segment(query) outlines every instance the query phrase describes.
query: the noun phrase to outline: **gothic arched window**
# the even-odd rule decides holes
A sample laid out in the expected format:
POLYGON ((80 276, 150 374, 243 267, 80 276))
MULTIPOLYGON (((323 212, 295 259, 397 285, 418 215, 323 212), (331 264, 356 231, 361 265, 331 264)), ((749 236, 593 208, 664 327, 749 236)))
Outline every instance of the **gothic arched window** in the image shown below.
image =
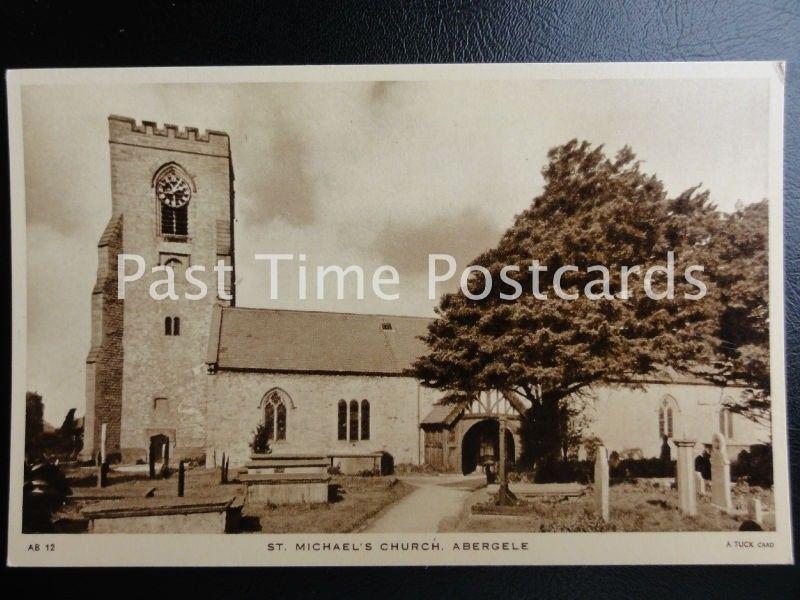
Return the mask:
POLYGON ((345 400, 339 400, 337 408, 337 440, 347 440, 347 404, 345 400))
POLYGON ((267 393, 262 400, 262 404, 264 413, 264 424, 267 430, 268 440, 285 440, 287 431, 287 404, 288 396, 282 390, 274 389, 267 393))
POLYGON ((719 415, 719 432, 723 435, 728 439, 733 438, 733 423, 732 414, 729 409, 725 408, 721 408, 719 415))
POLYGON ((674 438, 675 424, 677 410, 677 406, 674 399, 668 396, 663 399, 659 408, 658 415, 659 437, 674 438))
POLYGON ((368 401, 365 398, 361 403, 361 440, 369 440, 370 436, 370 406, 368 401))
POLYGON ((349 407, 349 438, 351 441, 355 441, 359 439, 359 413, 358 415, 359 407, 357 400, 351 400, 349 407))
POLYGON ((178 165, 170 164, 159 170, 154 179, 153 185, 160 212, 160 231, 162 235, 180 237, 186 237, 188 233, 188 205, 192 195, 192 186, 188 177, 178 165))

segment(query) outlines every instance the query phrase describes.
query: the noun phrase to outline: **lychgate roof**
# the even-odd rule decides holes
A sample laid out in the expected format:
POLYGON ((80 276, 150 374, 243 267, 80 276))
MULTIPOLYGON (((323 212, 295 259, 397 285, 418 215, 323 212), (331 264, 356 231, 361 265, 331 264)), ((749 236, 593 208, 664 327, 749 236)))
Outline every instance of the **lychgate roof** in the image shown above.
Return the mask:
POLYGON ((430 318, 416 317, 286 310, 217 307, 213 320, 207 362, 219 369, 291 372, 348 373, 390 375, 400 375, 427 349, 418 336, 425 335, 430 318))
POLYGON ((448 405, 438 404, 433 406, 427 416, 422 420, 421 425, 443 425, 448 426, 454 422, 464 409, 464 406, 460 405, 448 405))

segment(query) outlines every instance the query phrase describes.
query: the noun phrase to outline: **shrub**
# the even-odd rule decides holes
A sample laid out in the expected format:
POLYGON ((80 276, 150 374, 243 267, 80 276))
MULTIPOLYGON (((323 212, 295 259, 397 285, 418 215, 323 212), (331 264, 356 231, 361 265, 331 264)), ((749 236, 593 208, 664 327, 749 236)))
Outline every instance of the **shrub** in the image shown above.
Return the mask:
POLYGON ((666 478, 675 476, 676 461, 665 461, 660 458, 649 458, 647 459, 625 459, 619 460, 615 466, 610 466, 610 476, 613 478, 666 478))
POLYGON ((593 466, 593 462, 589 461, 561 461, 547 465, 534 470, 529 474, 523 474, 522 476, 537 483, 561 483, 574 482, 587 483, 592 480, 593 466))
POLYGON ((752 486, 757 486, 767 488, 772 487, 773 483, 773 470, 772 449, 770 445, 754 445, 750 447, 750 451, 742 450, 733 464, 731 468, 731 476, 734 481, 743 478, 752 486))
POLYGON ((25 462, 24 469, 23 504, 22 519, 24 533, 46 533, 53 531, 52 520, 53 513, 63 506, 71 492, 65 476, 57 465, 47 462, 30 463, 25 462))
POLYGON ((399 475, 420 474, 437 474, 444 471, 444 468, 438 468, 426 463, 421 464, 405 463, 400 463, 394 466, 394 472, 399 475))
POLYGON ((250 444, 250 447, 255 454, 265 454, 270 452, 269 437, 269 429, 263 424, 258 424, 256 429, 253 433, 253 440, 250 444))
MULTIPOLYGON (((511 481, 531 480, 537 483, 557 483, 576 482, 585 484, 594 481, 594 460, 572 461, 560 461, 537 469, 519 470, 512 471, 509 476, 511 481)), ((674 477, 676 463, 672 461, 663 461, 659 458, 638 459, 634 458, 621 458, 619 454, 613 452, 609 459, 609 476, 614 479, 659 478, 674 477)))
POLYGON ((361 477, 376 477, 381 475, 380 470, 378 469, 365 469, 356 473, 356 476, 361 477))
POLYGON ((540 525, 540 531, 545 533, 550 532, 601 532, 616 531, 616 526, 612 523, 606 522, 601 518, 596 515, 582 514, 555 515, 540 525))

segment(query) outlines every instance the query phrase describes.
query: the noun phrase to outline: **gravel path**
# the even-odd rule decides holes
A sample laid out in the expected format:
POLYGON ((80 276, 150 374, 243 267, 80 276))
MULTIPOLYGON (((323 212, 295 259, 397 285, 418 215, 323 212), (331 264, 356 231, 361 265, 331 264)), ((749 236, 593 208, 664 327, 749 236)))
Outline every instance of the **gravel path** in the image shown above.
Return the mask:
POLYGON ((382 513, 363 530, 368 533, 402 533, 437 532, 441 521, 447 517, 457 516, 461 511, 465 502, 471 496, 471 491, 482 478, 458 476, 420 477, 403 478, 406 482, 418 488, 382 513), (454 485, 459 487, 446 487, 454 485))

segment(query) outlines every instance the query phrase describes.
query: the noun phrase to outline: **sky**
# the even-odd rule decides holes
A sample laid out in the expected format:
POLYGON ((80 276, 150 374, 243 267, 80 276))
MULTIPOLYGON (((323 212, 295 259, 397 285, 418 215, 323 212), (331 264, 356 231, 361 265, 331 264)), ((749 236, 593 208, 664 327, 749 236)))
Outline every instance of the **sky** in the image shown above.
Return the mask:
POLYGON ((427 294, 428 253, 450 253, 462 268, 496 241, 540 192, 547 149, 576 138, 603 145, 610 154, 629 144, 642 162, 642 170, 659 175, 671 195, 701 183, 723 211, 768 197, 768 81, 739 79, 559 80, 100 85, 26 85, 22 89, 27 248, 28 388, 44 395, 46 420, 58 427, 69 407, 84 411, 85 360, 90 338, 90 297, 97 269, 97 243, 111 213, 107 116, 111 114, 229 132, 235 174, 236 210, 237 304, 244 306, 433 316, 434 303, 427 294), (343 301, 330 294, 322 301, 296 299, 296 266, 280 269, 279 300, 268 300, 265 265, 251 259, 255 252, 305 253, 310 271, 316 266, 361 264, 367 276, 367 297, 360 301, 350 292, 343 301), (396 267, 400 275, 399 300, 386 302, 368 291, 371 271, 383 263, 396 267))

